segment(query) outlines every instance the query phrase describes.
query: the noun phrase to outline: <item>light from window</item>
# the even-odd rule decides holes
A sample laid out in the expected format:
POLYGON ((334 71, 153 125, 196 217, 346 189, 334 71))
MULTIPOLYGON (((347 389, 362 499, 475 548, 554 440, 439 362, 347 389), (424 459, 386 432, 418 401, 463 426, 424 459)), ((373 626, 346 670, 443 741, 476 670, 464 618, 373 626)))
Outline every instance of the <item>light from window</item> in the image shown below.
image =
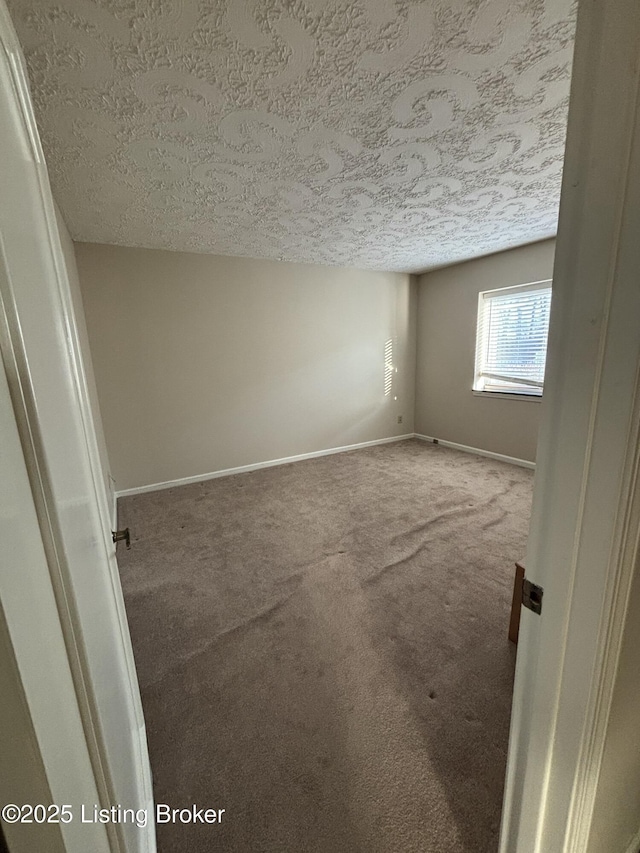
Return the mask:
POLYGON ((551 281, 546 281, 483 292, 479 294, 474 390, 498 393, 512 393, 541 396, 543 390, 551 297, 551 281))
POLYGON ((384 349, 384 395, 389 396, 392 390, 394 369, 393 362, 393 340, 391 338, 385 342, 384 349))

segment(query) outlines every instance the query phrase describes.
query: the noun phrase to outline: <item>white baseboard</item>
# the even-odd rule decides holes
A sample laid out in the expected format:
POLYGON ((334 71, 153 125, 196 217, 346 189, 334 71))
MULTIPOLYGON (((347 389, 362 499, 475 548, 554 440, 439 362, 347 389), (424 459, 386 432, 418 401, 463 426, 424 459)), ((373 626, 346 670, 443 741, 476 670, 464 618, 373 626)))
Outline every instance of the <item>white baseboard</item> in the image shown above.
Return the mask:
POLYGON ((367 447, 385 444, 414 438, 414 433, 396 436, 344 446, 306 453, 283 458, 215 471, 210 473, 188 477, 118 491, 114 494, 118 498, 177 487, 261 469, 359 449, 367 447))
MULTIPOLYGON (((123 497, 162 490, 233 475, 320 457, 346 452, 363 448, 415 438, 423 441, 434 442, 434 437, 414 433, 399 436, 395 436, 333 448, 262 462, 212 472, 118 491, 114 492, 115 498, 123 497)), ((448 441, 441 439, 437 439, 439 445, 517 465, 530 469, 535 469, 535 463, 525 460, 448 441)))
POLYGON ((531 469, 535 469, 535 463, 530 461, 518 458, 457 443, 420 434, 415 433, 414 437, 422 441, 431 442, 437 441, 439 445, 459 450, 465 452, 485 457, 531 469))
POLYGON ((640 829, 633 838, 626 849, 625 849, 624 853, 639 853, 640 849, 640 829))

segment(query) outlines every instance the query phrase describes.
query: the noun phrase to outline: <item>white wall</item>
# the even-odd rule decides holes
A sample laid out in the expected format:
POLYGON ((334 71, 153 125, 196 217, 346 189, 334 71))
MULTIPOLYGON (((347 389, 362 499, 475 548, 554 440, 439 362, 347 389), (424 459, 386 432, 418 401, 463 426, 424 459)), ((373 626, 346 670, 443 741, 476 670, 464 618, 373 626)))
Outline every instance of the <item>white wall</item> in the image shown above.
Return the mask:
POLYGON ((540 408, 538 400, 506 399, 481 397, 473 394, 476 327, 479 291, 547 279, 552 277, 555 240, 548 240, 427 273, 420 277, 418 289, 416 394, 415 432, 531 461, 535 460, 540 408))
POLYGON ((68 276, 83 364, 89 400, 99 451, 102 475, 107 503, 114 516, 111 520, 114 527, 116 522, 114 507, 113 487, 108 454, 104 433, 103 424, 95 378, 92 355, 88 338, 85 315, 76 262, 73 243, 59 209, 56 204, 56 217, 61 244, 68 276))
POLYGON ((330 448, 413 432, 415 373, 415 287, 409 275, 79 243, 75 248, 107 445, 117 491, 330 448), (395 338, 397 372, 392 397, 383 394, 383 356, 385 340, 395 338))

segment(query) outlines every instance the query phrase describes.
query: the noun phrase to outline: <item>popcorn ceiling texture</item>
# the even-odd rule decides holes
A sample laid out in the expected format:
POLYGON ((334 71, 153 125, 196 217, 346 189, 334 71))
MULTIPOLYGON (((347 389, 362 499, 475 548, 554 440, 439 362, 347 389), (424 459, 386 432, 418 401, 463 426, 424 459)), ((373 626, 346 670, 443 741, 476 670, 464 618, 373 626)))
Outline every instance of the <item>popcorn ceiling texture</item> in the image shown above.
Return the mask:
POLYGON ((257 0, 10 0, 10 8, 27 58, 33 97, 54 193, 75 240, 403 271, 419 271, 552 236, 556 229, 574 29, 573 0, 257 0))

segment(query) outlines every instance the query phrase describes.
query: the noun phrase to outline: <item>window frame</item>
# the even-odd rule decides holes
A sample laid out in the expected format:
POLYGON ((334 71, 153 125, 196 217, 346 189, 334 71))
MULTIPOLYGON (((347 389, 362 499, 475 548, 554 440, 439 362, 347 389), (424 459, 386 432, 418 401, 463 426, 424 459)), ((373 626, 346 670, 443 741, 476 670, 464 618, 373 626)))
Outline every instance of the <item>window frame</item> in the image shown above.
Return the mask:
POLYGON ((485 290, 478 293, 478 304, 476 320, 476 330, 472 392, 476 396, 500 399, 518 399, 531 402, 541 402, 544 391, 544 385, 531 387, 540 387, 540 391, 527 391, 525 382, 511 390, 507 387, 500 387, 486 388, 486 378, 482 376, 483 349, 486 343, 486 330, 483 334, 482 328, 484 312, 486 308, 486 297, 495 294, 503 294, 510 291, 523 293, 542 290, 552 290, 552 279, 545 279, 537 281, 485 290))

